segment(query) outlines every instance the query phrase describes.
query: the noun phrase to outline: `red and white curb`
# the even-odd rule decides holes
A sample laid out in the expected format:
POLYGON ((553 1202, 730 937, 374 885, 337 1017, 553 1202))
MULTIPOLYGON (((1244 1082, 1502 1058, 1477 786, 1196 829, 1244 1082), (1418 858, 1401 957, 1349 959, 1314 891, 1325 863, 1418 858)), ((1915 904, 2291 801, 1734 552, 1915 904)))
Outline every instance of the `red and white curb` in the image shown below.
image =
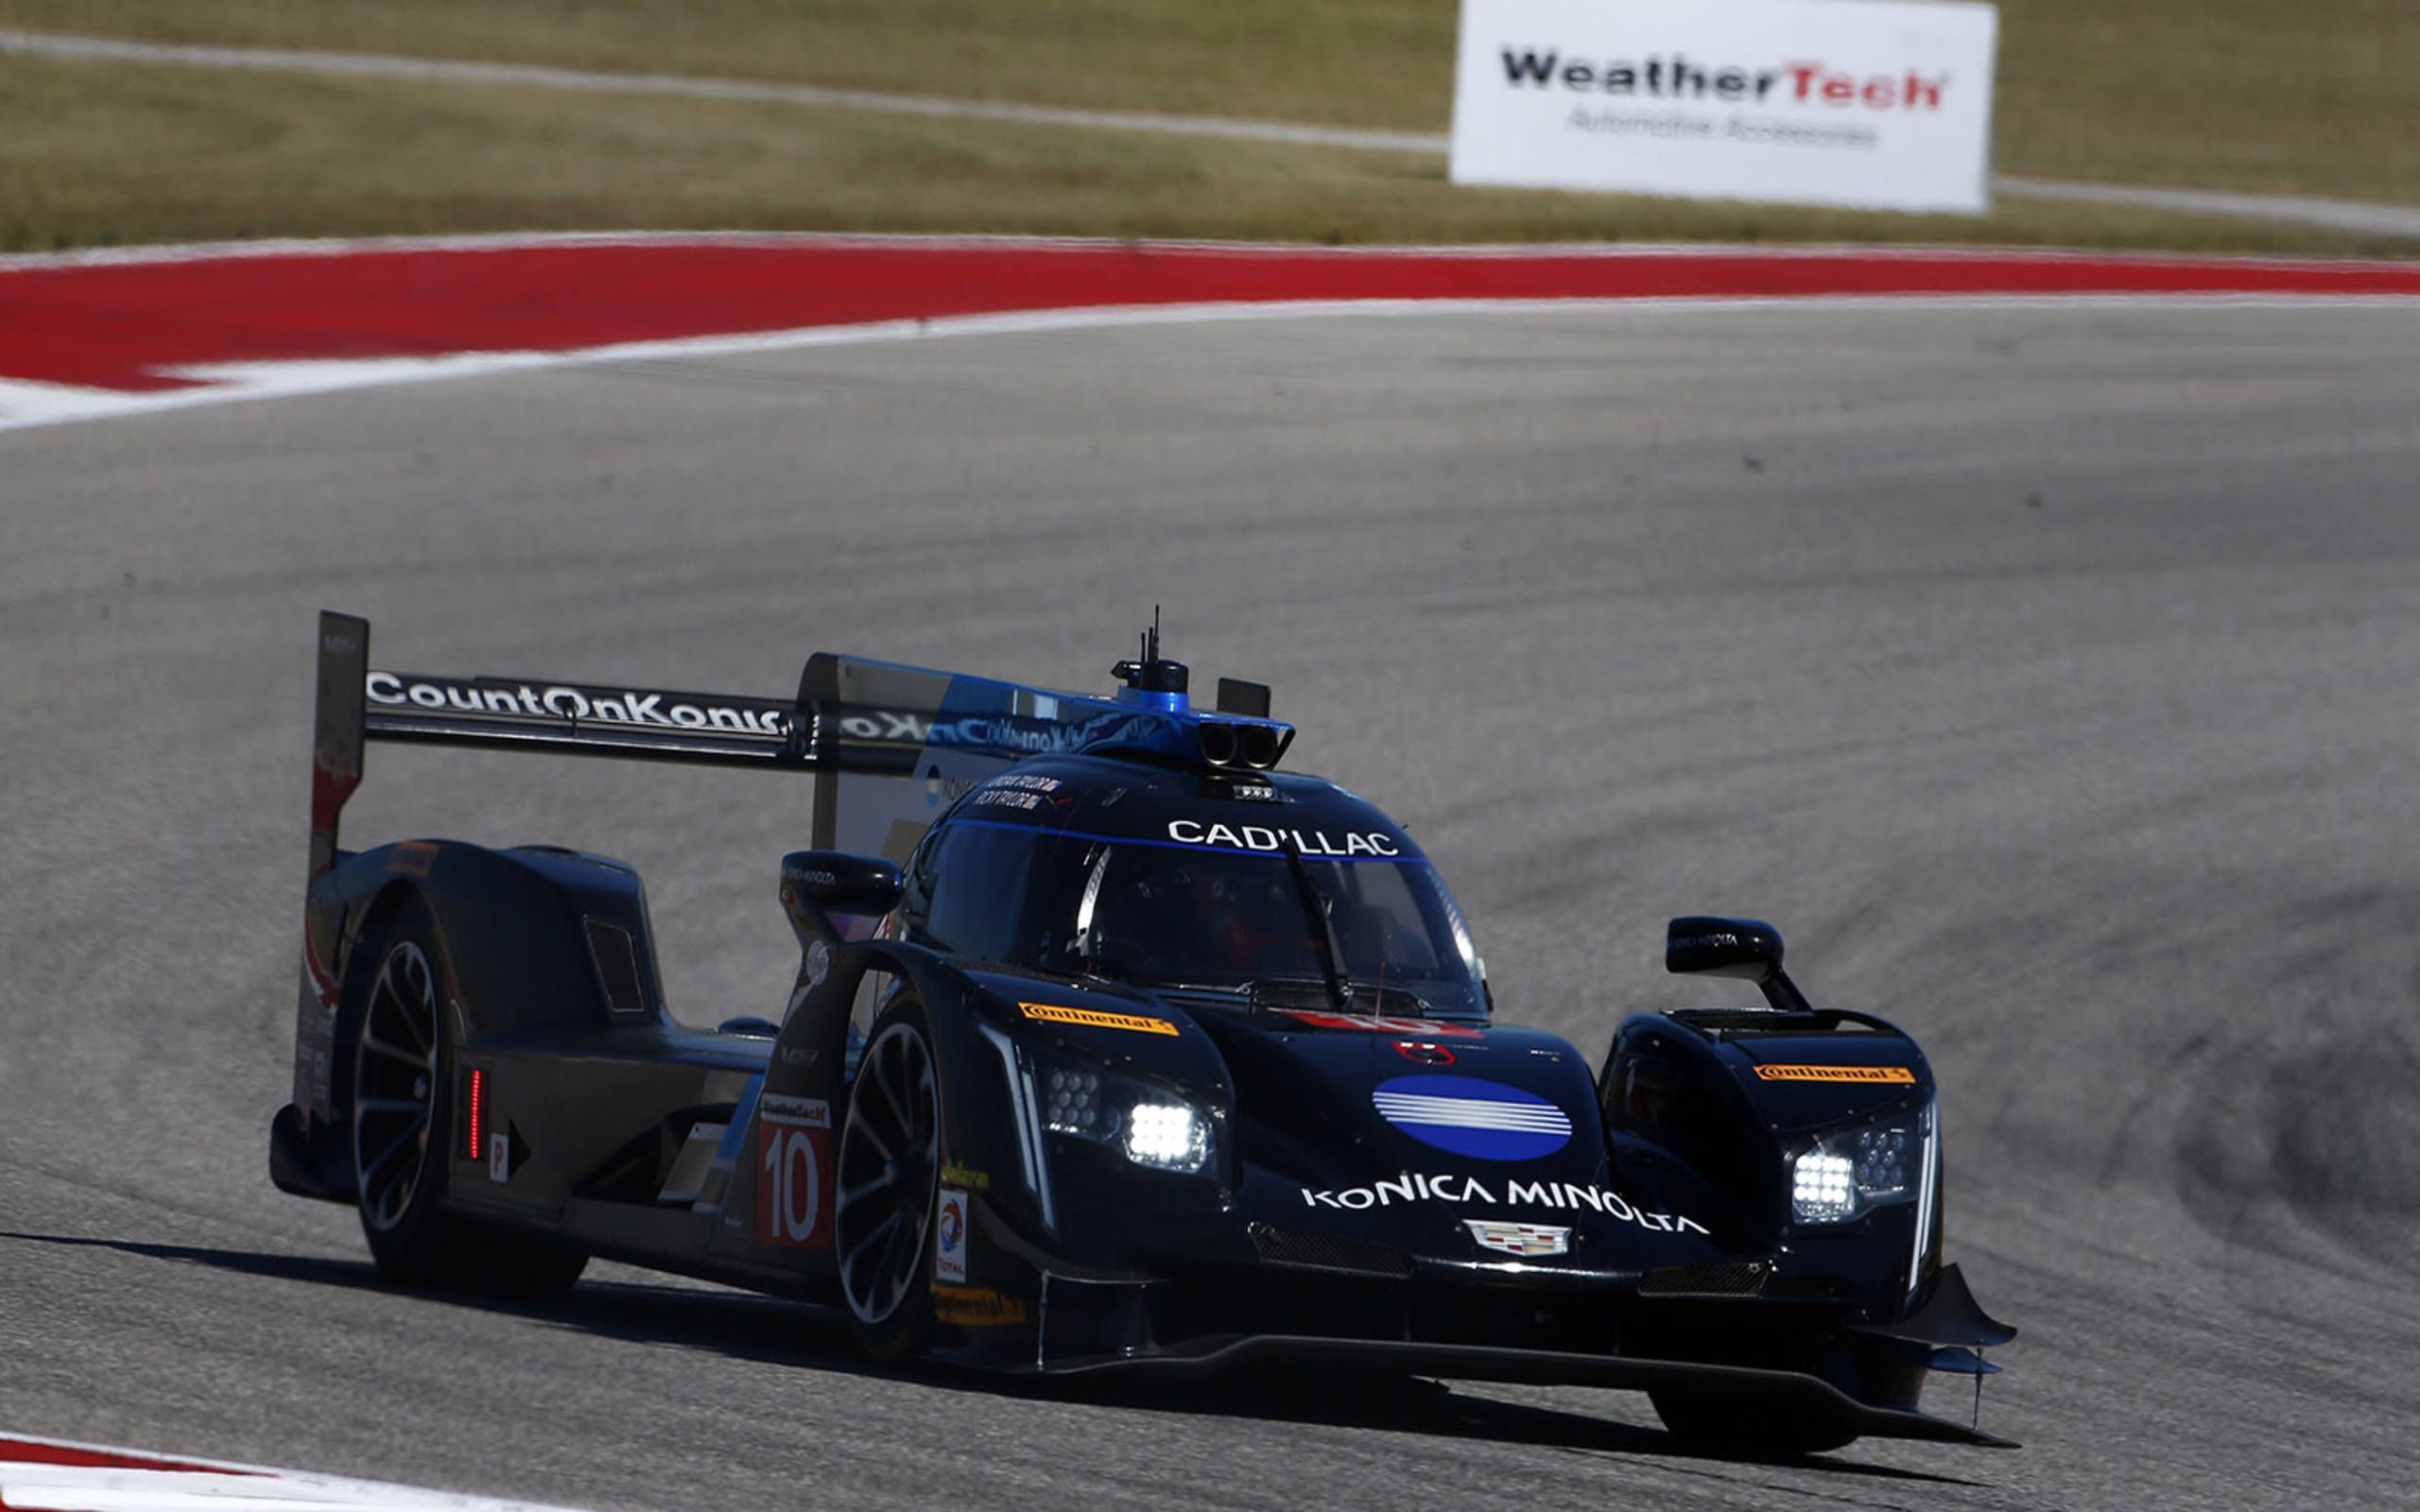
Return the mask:
POLYGON ((0 1437, 0 1508, 11 1512, 309 1512, 314 1509, 386 1508, 407 1512, 458 1508, 458 1512, 563 1512, 543 1505, 298 1471, 185 1457, 172 1457, 67 1441, 18 1435, 0 1437))
POLYGON ((1733 309, 1841 301, 1871 305, 2401 303, 2420 306, 2420 262, 2347 262, 1932 248, 1606 246, 1357 249, 985 238, 632 233, 244 244, 0 258, 0 431, 225 402, 631 358, 690 357, 940 335, 1249 318, 1603 307, 1733 309))

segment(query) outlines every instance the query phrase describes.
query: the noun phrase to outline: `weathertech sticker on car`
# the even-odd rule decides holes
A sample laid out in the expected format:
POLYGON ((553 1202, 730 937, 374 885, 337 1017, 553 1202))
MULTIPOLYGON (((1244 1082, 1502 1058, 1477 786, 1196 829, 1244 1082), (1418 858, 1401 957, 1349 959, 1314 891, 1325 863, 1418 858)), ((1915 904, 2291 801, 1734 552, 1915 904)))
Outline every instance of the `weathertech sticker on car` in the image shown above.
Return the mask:
POLYGON ((1782 1064, 1754 1066, 1754 1073, 1760 1080, 1811 1082, 1913 1085, 1916 1079, 1911 1069, 1898 1066, 1857 1066, 1782 1064))
POLYGON ((944 1187, 940 1190, 935 1228, 934 1276, 937 1280, 962 1283, 967 1280, 967 1194, 964 1191, 944 1187))
POLYGON ((1040 1021, 1170 1036, 1179 1035, 1179 1030, 1171 1022, 1155 1018, 1060 1005, 1020 1002, 1019 1006, 1026 1018, 1040 1021))
POLYGON ((831 1247, 828 1204, 824 1200, 830 1175, 831 1110, 827 1101, 770 1093, 762 1096, 758 1116, 757 1236, 767 1246, 821 1250, 831 1247))

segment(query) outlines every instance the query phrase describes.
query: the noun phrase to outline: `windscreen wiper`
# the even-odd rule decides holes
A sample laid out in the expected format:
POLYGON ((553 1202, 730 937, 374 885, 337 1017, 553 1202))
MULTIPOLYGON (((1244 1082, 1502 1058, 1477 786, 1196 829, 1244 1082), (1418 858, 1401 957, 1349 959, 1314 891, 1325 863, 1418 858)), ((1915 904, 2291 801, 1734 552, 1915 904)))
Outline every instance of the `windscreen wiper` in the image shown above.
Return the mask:
POLYGON ((1353 988, 1345 968, 1340 942, 1335 932, 1328 901, 1315 885, 1299 844, 1289 832, 1285 838, 1284 852, 1296 880, 1309 922, 1322 944, 1325 964, 1324 975, 1328 989, 1339 1014, 1351 1014, 1353 988))

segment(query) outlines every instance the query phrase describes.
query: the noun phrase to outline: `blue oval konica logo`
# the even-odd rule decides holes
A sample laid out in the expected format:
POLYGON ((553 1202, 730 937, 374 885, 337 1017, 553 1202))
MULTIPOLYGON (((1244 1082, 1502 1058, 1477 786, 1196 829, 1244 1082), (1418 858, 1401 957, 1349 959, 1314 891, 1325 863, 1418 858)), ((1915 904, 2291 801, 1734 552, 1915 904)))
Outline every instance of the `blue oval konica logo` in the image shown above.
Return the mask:
POLYGON ((1393 1078, 1381 1084, 1371 1093, 1374 1108, 1387 1122, 1412 1138, 1433 1147, 1474 1159, 1501 1161, 1535 1160, 1553 1154, 1568 1143, 1573 1127, 1566 1114, 1547 1099, 1520 1089, 1477 1077, 1429 1074, 1393 1078))

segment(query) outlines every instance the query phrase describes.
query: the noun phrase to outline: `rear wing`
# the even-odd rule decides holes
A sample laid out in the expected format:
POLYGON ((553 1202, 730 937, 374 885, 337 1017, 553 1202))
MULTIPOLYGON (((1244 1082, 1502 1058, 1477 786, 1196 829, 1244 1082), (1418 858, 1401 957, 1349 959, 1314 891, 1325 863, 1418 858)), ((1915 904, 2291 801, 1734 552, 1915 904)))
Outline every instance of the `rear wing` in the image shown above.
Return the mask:
POLYGON ((309 875, 315 881, 337 861, 341 810, 363 778, 366 746, 373 740, 827 774, 815 797, 811 847, 886 854, 901 862, 950 799, 1029 755, 1126 747, 1250 771, 1272 766, 1292 738, 1292 727, 1267 719, 1267 688, 1221 679, 1219 713, 1205 717, 1177 698, 1137 702, 1055 691, 819 651, 806 662, 794 697, 774 698, 499 677, 400 673, 371 666, 369 621, 356 615, 322 610, 319 628, 309 875))
POLYGON ((805 769, 813 762, 813 718, 802 719, 796 700, 687 693, 524 679, 399 673, 371 667, 369 621, 356 615, 322 610, 319 627, 310 865, 313 879, 330 869, 337 858, 341 810, 363 778, 367 744, 373 740, 782 769, 805 769))

